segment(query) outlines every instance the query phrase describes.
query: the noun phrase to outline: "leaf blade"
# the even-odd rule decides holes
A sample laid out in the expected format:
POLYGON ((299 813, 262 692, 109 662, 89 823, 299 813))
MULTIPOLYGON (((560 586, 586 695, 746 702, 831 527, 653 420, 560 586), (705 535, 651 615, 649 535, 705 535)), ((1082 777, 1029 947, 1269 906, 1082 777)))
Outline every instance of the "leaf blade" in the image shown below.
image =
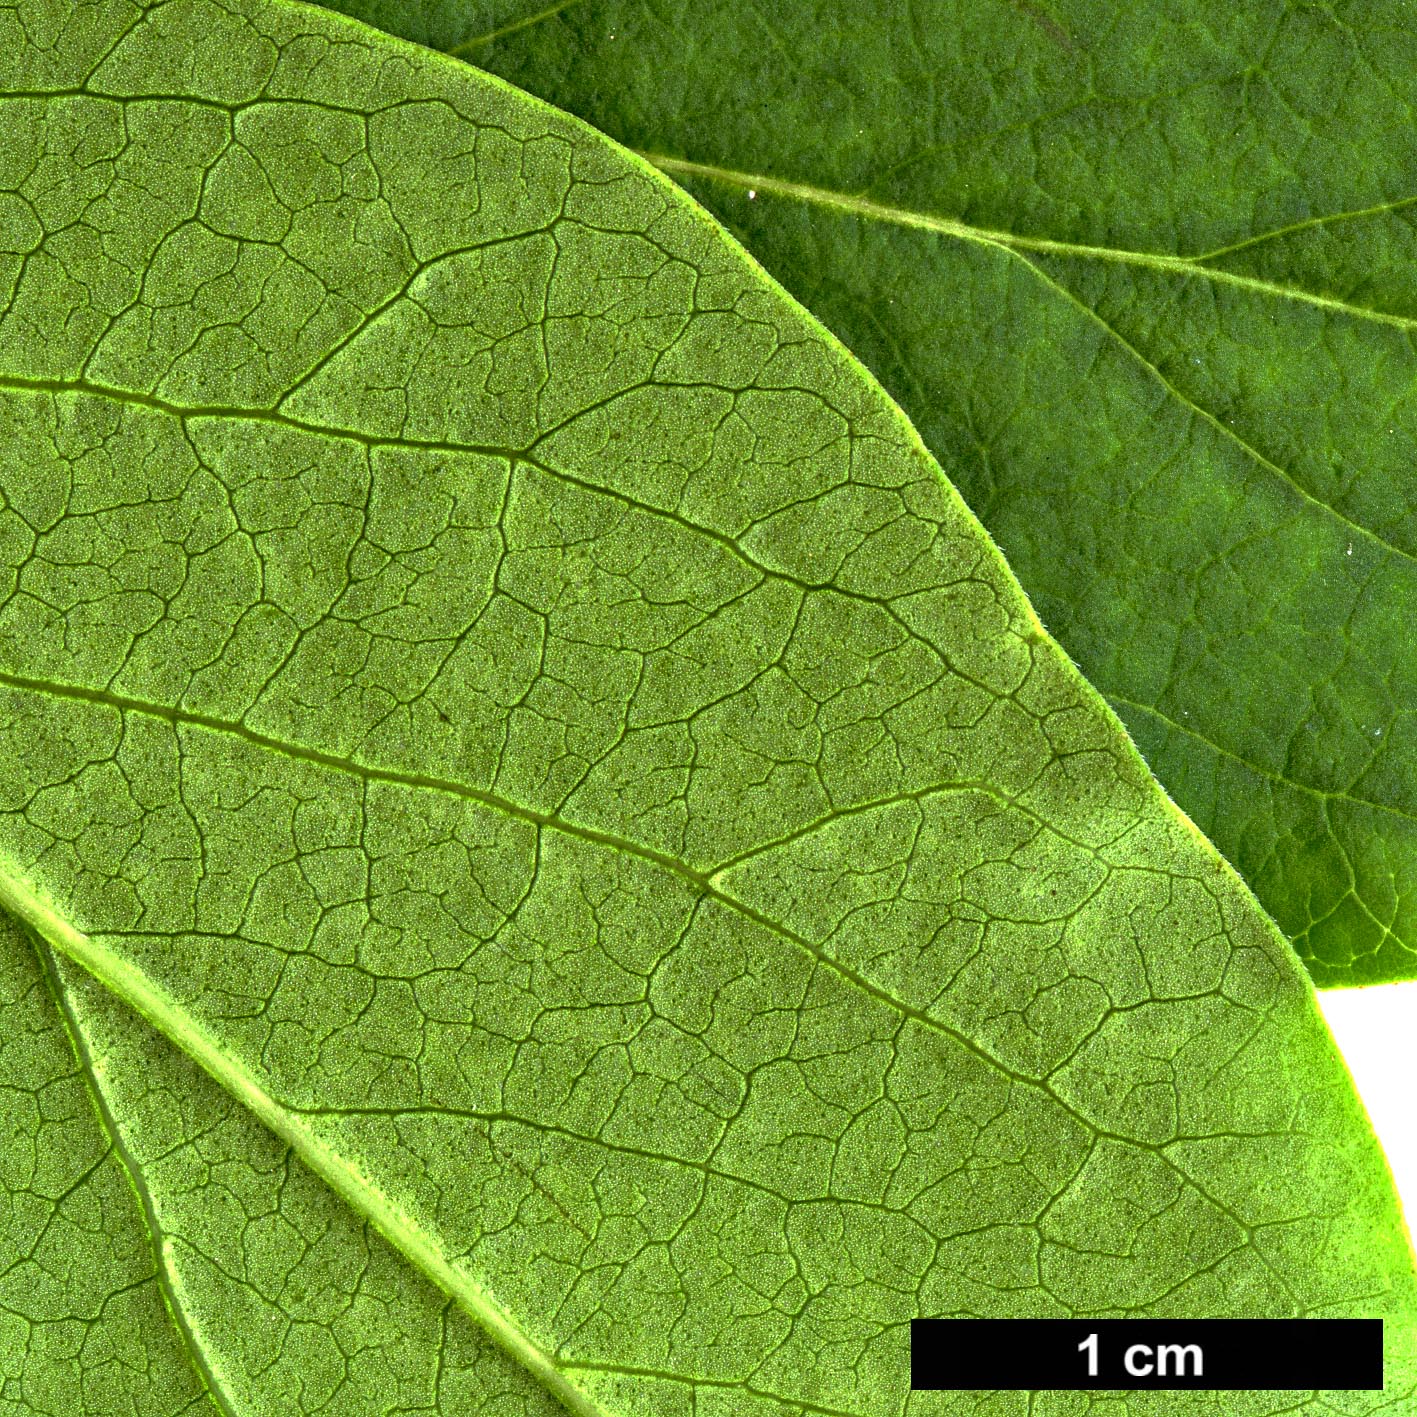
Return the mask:
POLYGON ((85 1066, 30 942, 7 917, 0 921, 0 989, 7 1042, 0 1054, 6 1205, 0 1247, 5 1269, 0 1299, 6 1353, 7 1407, 16 1412, 99 1412, 124 1406, 147 1417, 172 1417, 182 1412, 226 1413, 205 1388, 200 1355, 169 1322, 171 1298, 160 1252, 133 1196, 130 1164, 92 1106, 85 1066))
POLYGON ((896 409, 843 350, 662 179, 575 123, 488 79, 303 7, 262 3, 213 23, 194 0, 152 9, 71 108, 116 142, 109 104, 128 103, 130 140, 103 169, 148 194, 122 228, 146 253, 142 283, 94 255, 112 315, 38 341, 23 320, 49 293, 23 284, 0 330, 9 588, 0 630, 5 728, 17 750, 0 758, 7 902, 106 977, 443 1278, 516 1327, 586 1404, 644 1413, 711 1394, 733 1411, 894 1412, 908 1400, 902 1320, 915 1311, 1060 1312, 1106 1308, 1384 1309, 1400 1398, 1414 1282, 1389 1179, 1290 953, 1240 884, 1157 788, 1125 736, 1041 627, 1000 558, 896 409), (196 192, 164 156, 180 140, 224 178, 196 192), (1270 1204, 1271 1132, 1306 1162, 1270 1204), (207 74, 211 35, 250 51, 207 74), (1312 1265, 1321 1239, 1350 1257, 1339 1272, 1312 1265), (211 238, 184 213, 210 195, 211 238), (144 71, 170 88, 161 101, 137 93, 144 71))
MULTIPOLYGON (((1163 781, 1257 892, 1323 988, 1408 977, 1413 970, 1414 806, 1406 609, 1411 602, 1411 187, 1390 96, 1409 93, 1408 37, 1396 10, 1370 9, 1353 25, 1314 16, 1150 7, 1121 19, 1085 4, 941 3, 862 16, 838 5, 823 23, 789 7, 672 8, 609 2, 547 17, 477 51, 477 61, 580 115, 674 171, 896 394, 1002 547, 1043 615, 1129 727, 1163 781), (1276 536, 1258 570, 1251 534, 1274 511, 1262 477, 1296 488, 1303 501, 1292 546, 1276 536), (950 247, 990 241, 1029 260, 1036 292, 950 247), (1100 359, 1085 325, 1096 316, 1138 363, 1100 359), (1136 378, 1150 372, 1177 402, 1154 431, 1155 397, 1136 378), (1213 444, 1232 438, 1242 461, 1213 444)), ((438 48, 529 12, 525 7, 342 0, 339 7, 438 48)))
POLYGON ((277 1101, 250 1070, 199 1027, 193 1017, 130 963, 78 931, 19 880, 0 871, 0 904, 85 971, 183 1052, 286 1146, 341 1199, 367 1219, 423 1276, 462 1306, 504 1350, 523 1366, 576 1417, 599 1417, 601 1410, 572 1385, 552 1362, 467 1275, 451 1265, 436 1243, 384 1197, 377 1186, 304 1125, 298 1113, 277 1101))

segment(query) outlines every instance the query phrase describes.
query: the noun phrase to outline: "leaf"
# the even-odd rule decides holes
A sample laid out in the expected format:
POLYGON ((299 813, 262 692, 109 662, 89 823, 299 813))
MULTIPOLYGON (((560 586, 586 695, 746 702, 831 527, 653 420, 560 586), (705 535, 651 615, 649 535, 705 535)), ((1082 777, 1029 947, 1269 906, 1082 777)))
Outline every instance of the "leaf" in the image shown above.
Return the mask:
POLYGON ((496 1413, 498 1417, 547 1417, 562 1410, 526 1372, 489 1343, 469 1317, 420 1276, 233 1098, 91 979, 0 917, 0 1077, 10 1211, 0 1232, 4 1353, 21 1356, 22 1398, 2 1410, 69 1414, 342 1412, 496 1413))
POLYGON ((0 922, 0 1159, 4 1198, 0 1222, 0 1410, 7 1412, 68 1413, 107 1412, 166 1413, 215 1411, 202 1401, 203 1385, 166 1316, 159 1270, 131 1192, 124 1162, 92 1111, 92 1078, 78 1060, 30 944, 10 919, 0 922))
POLYGON ((1417 659, 1410 653, 1417 577, 1414 231, 1417 185, 1408 114, 1417 102, 1417 38, 1397 0, 1346 8, 1151 2, 1117 8, 1073 0, 924 0, 865 6, 584 0, 516 28, 539 7, 509 0, 336 0, 337 6, 415 39, 450 47, 649 154, 705 203, 883 379, 1002 547, 1045 621, 1124 720, 1160 779, 1251 885, 1323 986, 1360 984, 1417 975, 1417 659))
MULTIPOLYGON (((542 1392, 588 1414, 1022 1413, 1027 1395, 908 1397, 907 1319, 918 1313, 1376 1313, 1387 1320, 1388 1391, 1343 1396, 1343 1412, 1396 1411, 1417 1391, 1417 1280, 1387 1171, 1292 953, 1234 874, 1160 791, 1118 724, 1039 624, 999 555, 879 385, 672 184, 577 121, 451 61, 298 4, 100 3, 71 25, 56 6, 5 38, 0 141, 14 200, 33 215, 0 321, 0 902, 46 942, 10 972, 47 1063, 4 1039, 5 1274, 16 1284, 102 1141, 147 1201, 113 1223, 128 1270, 50 1263, 64 1281, 18 1314, 27 1340, 54 1316, 124 1354, 140 1343, 100 1296, 166 1290, 181 1346, 154 1334, 150 1371, 182 1354, 231 1410, 388 1411, 388 1377, 365 1345, 404 1355, 407 1406, 471 1365, 505 1397, 497 1354, 432 1332, 432 1283, 532 1375, 542 1392), (49 1081, 61 1081, 67 1134, 44 1136, 49 1081), (166 1045, 175 1045, 232 1099, 218 1104, 166 1045)), ((33 1342, 5 1370, 18 1411, 45 1411, 33 1342)), ((1254 1413, 1334 1410, 1327 1397, 1247 1398, 1254 1413)), ((1186 1412, 1234 1410, 1202 1393, 1186 1412)), ((194 1392, 183 1368, 161 1390, 194 1392)))

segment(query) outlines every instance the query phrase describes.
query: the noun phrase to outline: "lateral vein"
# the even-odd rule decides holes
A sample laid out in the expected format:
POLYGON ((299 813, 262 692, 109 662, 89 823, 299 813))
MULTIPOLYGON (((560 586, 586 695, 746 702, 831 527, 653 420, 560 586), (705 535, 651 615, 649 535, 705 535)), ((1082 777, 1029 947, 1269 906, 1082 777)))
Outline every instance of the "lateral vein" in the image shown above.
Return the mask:
POLYGON ((84 1074, 86 1088, 102 1128, 136 1198, 151 1247, 155 1278, 167 1309, 198 1378, 223 1417, 237 1417, 222 1382, 186 1310, 164 1245, 164 1231, 139 1163, 129 1149, 100 1082, 86 1035, 74 1011, 51 949, 42 936, 32 935, 31 940, 45 983, 53 999, 75 1055, 84 1074))
POLYGON ((754 174, 669 156, 641 151, 637 154, 670 176, 699 177, 828 208, 863 219, 926 231, 981 245, 1129 265, 1187 277, 1195 277, 1369 321, 1411 333, 1417 330, 1417 318, 1397 315, 1271 281, 1206 265, 1205 261, 1253 243, 1247 241, 1198 258, 1070 242, 978 227, 955 219, 886 204, 864 197, 762 174, 754 174))
POLYGON ((1390 814, 1408 822, 1417 822, 1417 816, 1398 807, 1346 791, 1322 789, 1261 765, 1209 737, 1195 728, 1179 722, 1153 706, 1109 690, 1099 690, 1110 704, 1138 711, 1179 733, 1204 744, 1248 770, 1277 784, 1326 801, 1344 801, 1359 807, 1390 814))
POLYGON ((581 0, 560 0, 545 9, 482 34, 471 37, 444 52, 453 57, 464 58, 472 51, 482 46, 550 19, 577 4, 581 0))
MULTIPOLYGON (((1046 1079, 1020 1074, 981 1043, 923 1009, 909 1004, 782 922, 742 900, 717 883, 723 867, 707 874, 656 848, 560 818, 481 789, 451 780, 385 769, 313 748, 293 745, 239 724, 80 687, 55 684, 0 672, 0 685, 84 701, 231 735, 271 751, 368 780, 445 793, 479 803, 516 820, 616 850, 657 865, 686 882, 694 890, 793 945, 837 975, 919 1025, 948 1038, 1013 1081, 1038 1089, 1097 1136, 1108 1134, 1063 1098, 1046 1079)), ((87 950, 105 953, 45 905, 25 904, 39 899, 0 859, 0 909, 19 901, 11 907, 62 951, 89 967, 66 943, 70 936, 85 940, 87 950), (66 935, 49 934, 44 920, 62 921, 66 935)), ((940 783, 840 812, 844 816, 897 801, 916 800, 951 791, 979 791, 1056 833, 1057 829, 1024 804, 984 782, 971 780, 940 783)), ((185 1048, 182 1039, 154 1016, 154 1025, 185 1048)), ((161 992, 146 976, 124 964, 149 990, 161 992)), ((185 1011, 169 1000, 175 1018, 187 1019, 185 1011)), ((239 1082, 233 1094, 244 1100, 239 1082)), ((267 1097, 268 1105, 285 1110, 267 1097)))

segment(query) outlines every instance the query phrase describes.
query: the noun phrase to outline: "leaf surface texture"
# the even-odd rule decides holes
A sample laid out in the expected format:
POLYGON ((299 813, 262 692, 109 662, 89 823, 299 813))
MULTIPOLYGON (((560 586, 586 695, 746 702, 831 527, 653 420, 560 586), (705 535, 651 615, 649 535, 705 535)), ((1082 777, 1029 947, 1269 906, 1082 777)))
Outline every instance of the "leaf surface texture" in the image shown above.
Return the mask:
MULTIPOLYGON (((0 115, 18 238, 0 330, 0 900, 43 944, 4 936, 21 1042, 2 1052, 9 1205, 0 1304, 18 1353, 1 1394, 16 1412, 41 1411, 43 1306, 23 1277, 44 1268, 68 1321, 127 1353, 149 1328, 109 1330, 107 1292, 167 1308, 138 1411, 418 1411, 778 1415, 1040 1412, 1031 1395, 908 1394, 907 1320, 916 1313, 1377 1313, 1389 1320, 1386 1394, 1255 1396, 1247 1412, 1400 1410, 1415 1389, 1413 1265, 1386 1170, 1293 955, 1239 880, 1159 790, 1119 725, 1040 625, 994 547, 880 386, 675 186, 580 123, 493 79, 325 12, 288 4, 104 4, 39 10, 5 56, 0 115), (113 1251, 72 1300, 80 1241, 56 1226, 91 1172, 113 1190, 113 1251), (70 1121, 50 1138, 48 1086, 70 1121)), ((1056 1412, 1226 1412, 1207 1395, 1070 1400, 1056 1412)))
POLYGON ((1410 648, 1417 579, 1414 233, 1417 166, 1407 134, 1417 93, 1417 46, 1405 5, 1280 6, 1156 1, 1121 8, 1073 0, 905 0, 881 5, 589 0, 562 7, 452 0, 339 0, 338 7, 486 66, 652 156, 710 207, 886 383, 1005 552, 1044 620, 1120 715, 1167 789, 1234 863, 1325 987, 1369 983, 1417 974, 1417 669, 1410 648))
POLYGON ((565 1410, 450 1300, 425 1281, 236 1100, 89 977, 6 919, 0 921, 0 974, 6 1037, 24 1041, 1 1053, 11 1208, 4 1234, 6 1353, 13 1356, 0 1411, 50 1414, 182 1413, 216 1417, 292 1412, 477 1414, 481 1417, 550 1417, 565 1410), (27 1152, 32 1166, 22 1185, 15 1169, 27 1152))

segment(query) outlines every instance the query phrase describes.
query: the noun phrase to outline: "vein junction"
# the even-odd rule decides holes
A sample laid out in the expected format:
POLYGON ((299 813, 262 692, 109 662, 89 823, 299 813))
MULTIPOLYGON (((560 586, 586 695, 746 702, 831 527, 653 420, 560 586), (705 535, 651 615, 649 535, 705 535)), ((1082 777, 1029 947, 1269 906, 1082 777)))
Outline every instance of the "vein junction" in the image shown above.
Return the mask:
POLYGON ((958 220, 881 203, 869 198, 834 191, 763 174, 752 174, 645 151, 644 158, 670 175, 701 178, 819 206, 865 220, 927 231, 959 240, 1015 251, 1110 262, 1229 285, 1259 294, 1300 303, 1411 332, 1417 329, 1417 319, 1384 312, 1332 297, 1214 266, 1208 262, 1252 243, 1243 243, 1208 256, 1188 257, 1088 245, 975 227, 958 220))
POLYGON ((22 750, 0 752, 0 900, 159 1027, 577 1412, 594 1410, 566 1373, 624 1372, 650 1412, 656 1375, 849 1412, 905 1397, 904 1323, 922 1304, 1134 1311, 1243 1290, 1269 1309, 1333 1308, 1384 1286, 1398 1261, 1316 1275, 1298 1260, 1317 1221, 1343 1254, 1366 1253, 1371 1218, 1308 1179, 1342 1164, 1380 1179, 1290 953, 1225 866, 1164 800, 1119 726, 1038 623, 994 547, 878 386, 667 183, 584 129, 437 55, 362 53, 368 33, 259 4, 228 22, 210 64, 204 27, 169 73, 213 98, 131 98, 134 45, 65 80, 86 141, 35 153, 16 230, 45 248, 12 265, 4 418, 0 722, 22 750), (102 278, 52 316, 84 220, 102 278), (1286 1159, 1283 1205, 1242 1181, 1270 1145, 1286 1159), (320 23, 338 38, 343 107, 328 102, 320 23))

